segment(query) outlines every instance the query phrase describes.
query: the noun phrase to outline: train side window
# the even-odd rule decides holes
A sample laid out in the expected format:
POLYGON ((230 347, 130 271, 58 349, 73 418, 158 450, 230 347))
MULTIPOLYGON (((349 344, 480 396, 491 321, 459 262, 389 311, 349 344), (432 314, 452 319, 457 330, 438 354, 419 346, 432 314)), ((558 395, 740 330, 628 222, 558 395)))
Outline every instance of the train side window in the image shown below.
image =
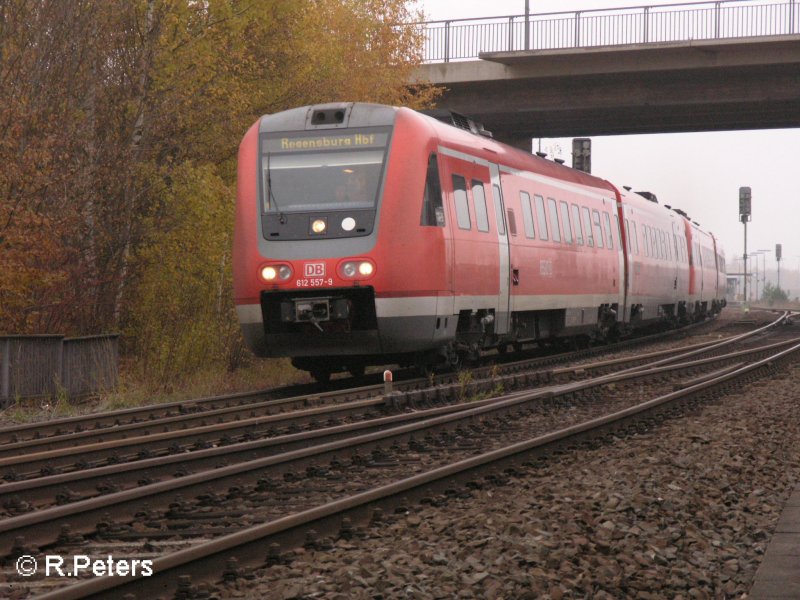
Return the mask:
POLYGON ((593 236, 592 231, 591 219, 589 211, 587 207, 581 207, 581 212, 583 228, 587 243, 588 247, 594 247, 594 240, 593 236))
POLYGON ((655 232, 653 228, 649 227, 650 242, 651 250, 651 256, 655 258, 659 258, 657 240, 655 232))
POLYGON ((475 208, 475 214, 477 229, 483 232, 489 232, 489 227, 488 214, 484 189, 482 181, 472 180, 472 192, 475 208))
POLYGON ((582 232, 580 216, 580 208, 575 204, 571 204, 572 216, 572 224, 574 236, 578 245, 584 245, 583 232, 582 232))
POLYGON ((619 219, 617 214, 614 214, 613 216, 617 238, 618 245, 620 249, 623 249, 621 234, 620 224, 619 219))
POLYGON ((636 223, 633 221, 631 221, 631 225, 632 229, 631 228, 630 238, 632 243, 633 249, 633 253, 637 255, 639 254, 639 249, 638 244, 636 223))
POLYGON ((550 219, 552 238, 555 242, 561 242, 561 236, 559 222, 559 218, 555 200, 552 198, 548 198, 547 202, 550 219))
POLYGON ((610 223, 610 218, 608 213, 604 211, 602 214, 603 216, 603 222, 604 230, 606 238, 606 246, 610 249, 614 249, 613 240, 613 236, 610 223))
POLYGON ((515 217, 513 209, 509 208, 506 210, 508 222, 508 227, 509 231, 512 236, 517 236, 517 231, 515 217))
POLYGON ((625 228, 627 236, 627 248, 629 253, 633 253, 633 240, 631 227, 628 219, 624 219, 625 228))
POLYGON ((569 208, 566 202, 560 200, 559 205, 561 216, 561 223, 563 228, 564 240, 567 244, 572 244, 574 237, 572 231, 572 226, 570 220, 569 208))
POLYGON ((547 241, 549 239, 547 222, 543 196, 535 195, 535 199, 537 220, 539 225, 540 239, 547 241))
POLYGON ((504 221, 501 205, 502 201, 502 193, 500 187, 494 183, 492 186, 495 200, 494 204, 497 223, 498 231, 499 235, 506 235, 506 231, 504 221))
POLYGON ((532 208, 530 195, 524 191, 520 191, 520 199, 522 207, 524 228, 526 237, 533 239, 535 239, 535 233, 532 208))
POLYGON ((471 229, 471 220, 469 210, 468 199, 466 189, 466 180, 461 175, 452 175, 457 222, 459 228, 467 230, 471 229))
POLYGON ((445 213, 442 200, 442 193, 436 153, 432 153, 429 157, 427 171, 424 193, 422 212, 420 225, 425 226, 434 226, 445 227, 445 213))
POLYGON ((592 211, 592 221, 594 225, 594 237, 598 248, 604 248, 603 239, 603 233, 601 223, 600 215, 598 210, 594 209, 592 211))
POLYGON ((657 227, 653 227, 653 234, 655 237, 656 251, 656 255, 660 260, 664 258, 664 256, 661 252, 661 241, 659 238, 659 234, 661 233, 657 227))
POLYGON ((649 250, 648 235, 647 231, 649 227, 645 224, 643 224, 643 232, 642 234, 643 244, 642 248, 645 256, 648 257, 650 256, 649 250))

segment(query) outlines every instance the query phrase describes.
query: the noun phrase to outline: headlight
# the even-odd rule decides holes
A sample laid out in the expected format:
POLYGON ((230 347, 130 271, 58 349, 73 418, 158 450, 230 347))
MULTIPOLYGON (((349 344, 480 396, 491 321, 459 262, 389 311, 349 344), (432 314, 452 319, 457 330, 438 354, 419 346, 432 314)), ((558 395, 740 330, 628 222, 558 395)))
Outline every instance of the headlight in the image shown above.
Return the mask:
POLYGON ((339 268, 340 274, 343 278, 349 279, 368 278, 375 273, 375 264, 368 260, 352 260, 342 263, 339 268))
POLYGON ((326 230, 327 224, 325 219, 318 218, 313 220, 311 224, 311 232, 318 235, 323 234, 326 230))
POLYGON ((262 267, 260 271, 261 278, 265 281, 269 282, 280 281, 285 281, 291 278, 293 272, 290 266, 285 264, 277 264, 275 265, 267 265, 262 267))

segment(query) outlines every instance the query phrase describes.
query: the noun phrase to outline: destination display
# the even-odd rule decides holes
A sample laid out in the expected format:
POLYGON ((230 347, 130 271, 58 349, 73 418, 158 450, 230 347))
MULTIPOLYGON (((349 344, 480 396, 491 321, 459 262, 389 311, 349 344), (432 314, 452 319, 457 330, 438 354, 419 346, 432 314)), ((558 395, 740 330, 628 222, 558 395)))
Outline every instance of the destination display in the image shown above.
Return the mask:
POLYGON ((386 146, 388 138, 388 132, 350 132, 346 134, 330 134, 307 136, 289 136, 273 138, 268 138, 263 141, 263 150, 270 153, 285 152, 331 150, 346 149, 381 148, 386 146))

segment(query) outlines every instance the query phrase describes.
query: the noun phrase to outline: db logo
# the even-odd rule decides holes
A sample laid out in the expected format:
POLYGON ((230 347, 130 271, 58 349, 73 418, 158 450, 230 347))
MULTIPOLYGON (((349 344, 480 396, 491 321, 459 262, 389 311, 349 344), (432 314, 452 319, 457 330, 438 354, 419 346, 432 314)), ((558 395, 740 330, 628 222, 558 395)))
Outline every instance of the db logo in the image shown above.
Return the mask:
POLYGON ((304 275, 307 277, 320 277, 325 275, 325 263, 305 263, 304 266, 304 275))

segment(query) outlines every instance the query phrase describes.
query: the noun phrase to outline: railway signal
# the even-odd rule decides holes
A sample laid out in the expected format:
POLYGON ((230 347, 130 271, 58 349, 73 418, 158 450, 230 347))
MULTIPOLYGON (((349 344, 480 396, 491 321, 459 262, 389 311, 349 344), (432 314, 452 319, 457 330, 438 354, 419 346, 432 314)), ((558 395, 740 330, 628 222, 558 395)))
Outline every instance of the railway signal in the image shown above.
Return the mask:
POLYGON ((744 226, 744 252, 743 256, 744 272, 744 301, 746 306, 748 299, 748 292, 747 281, 748 277, 747 270, 747 222, 751 220, 751 187, 739 187, 739 217, 744 226))

